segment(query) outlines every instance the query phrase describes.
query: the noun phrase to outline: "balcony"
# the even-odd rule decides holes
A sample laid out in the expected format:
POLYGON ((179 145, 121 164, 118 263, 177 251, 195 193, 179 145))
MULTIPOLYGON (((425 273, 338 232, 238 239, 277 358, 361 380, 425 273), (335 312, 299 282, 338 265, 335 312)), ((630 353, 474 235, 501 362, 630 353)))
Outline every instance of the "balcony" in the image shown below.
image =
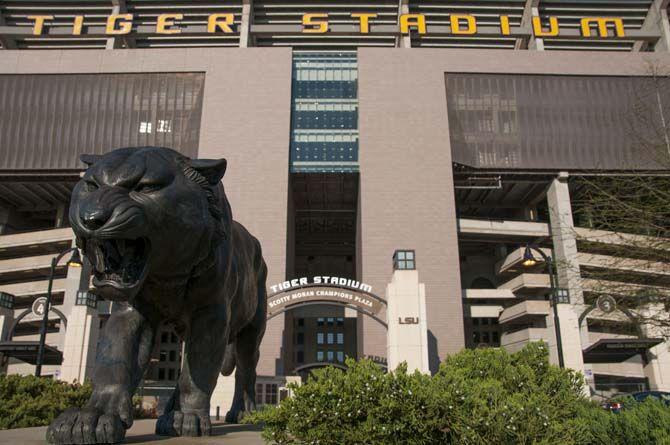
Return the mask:
POLYGON ((520 351, 525 345, 531 342, 543 340, 547 340, 547 328, 531 328, 533 327, 502 334, 501 339, 501 346, 511 353, 520 351))
POLYGON ((541 274, 523 273, 508 281, 498 287, 499 290, 509 290, 514 293, 517 297, 521 296, 526 297, 535 297, 545 295, 550 291, 550 278, 548 274, 541 274))
POLYGON ((514 299, 517 298, 511 290, 507 289, 463 289, 462 292, 463 299, 497 300, 514 299))
POLYGON ((6 235, 0 236, 0 258, 6 258, 42 255, 50 253, 60 252, 70 247, 74 236, 71 228, 54 229, 6 235))
POLYGON ((504 324, 513 322, 517 323, 522 322, 530 322, 534 319, 545 317, 550 314, 551 310, 549 301, 535 300, 526 300, 503 310, 499 318, 499 323, 504 324))
POLYGON ((515 239, 522 238, 527 238, 531 239, 549 237, 550 233, 548 224, 535 222, 523 221, 501 220, 485 220, 458 218, 458 228, 459 234, 473 235, 481 237, 493 236, 498 237, 507 237, 515 239))
POLYGON ((602 269, 608 269, 619 270, 633 273, 654 275, 670 277, 670 264, 659 262, 637 259, 616 257, 612 256, 579 252, 577 258, 580 266, 602 269))
MULTIPOLYGON (((541 272, 546 266, 541 256, 534 252, 533 251, 534 258, 538 261, 536 265, 529 268, 523 266, 522 264, 524 260, 525 247, 519 247, 511 252, 502 260, 496 264, 495 268, 498 275, 530 272, 541 272)), ((551 257, 552 253, 551 249, 541 248, 542 252, 551 257)))

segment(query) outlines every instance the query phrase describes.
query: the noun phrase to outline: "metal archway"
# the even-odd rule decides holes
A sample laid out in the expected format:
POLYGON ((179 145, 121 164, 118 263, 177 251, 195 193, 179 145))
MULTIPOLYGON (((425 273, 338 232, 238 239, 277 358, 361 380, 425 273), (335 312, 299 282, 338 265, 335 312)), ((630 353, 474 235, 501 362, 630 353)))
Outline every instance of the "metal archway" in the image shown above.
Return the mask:
MULTIPOLYGON (((609 312, 619 311, 626 315, 630 321, 635 327, 637 334, 638 338, 645 338, 637 318, 634 314, 624 307, 619 307, 619 305, 615 303, 615 308, 609 312)), ((579 317, 578 321, 578 325, 580 329, 584 320, 588 315, 590 313, 598 307, 598 300, 582 312, 579 317)))
POLYGON ((277 312, 272 314, 267 317, 267 321, 277 316, 290 310, 302 307, 312 306, 317 305, 323 305, 341 307, 350 308, 371 318, 380 324, 386 329, 388 329, 388 324, 378 317, 370 312, 366 311, 355 305, 325 300, 323 301, 311 301, 298 303, 291 305, 286 306, 277 312))
POLYGON ((338 363, 326 362, 314 362, 312 363, 305 364, 295 368, 293 372, 296 373, 314 368, 319 368, 331 366, 345 371, 348 369, 346 366, 338 363))
MULTIPOLYGON (((12 323, 11 327, 7 332, 6 338, 2 341, 11 341, 14 335, 16 329, 18 325, 21 321, 25 317, 32 312, 32 309, 27 309, 19 315, 12 323)), ((54 307, 50 307, 48 311, 53 311, 60 319, 63 323, 65 329, 67 329, 67 319, 65 315, 58 309, 54 307)))

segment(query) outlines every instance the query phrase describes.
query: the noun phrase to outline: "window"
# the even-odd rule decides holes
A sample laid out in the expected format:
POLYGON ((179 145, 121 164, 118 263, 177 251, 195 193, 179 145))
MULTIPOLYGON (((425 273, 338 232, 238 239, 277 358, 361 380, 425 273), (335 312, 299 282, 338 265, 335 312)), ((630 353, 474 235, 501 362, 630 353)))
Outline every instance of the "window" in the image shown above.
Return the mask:
POLYGON ((337 333, 337 344, 341 345, 344 344, 344 333, 337 333))
POLYGON ((328 326, 333 326, 334 324, 334 318, 332 317, 328 317, 327 320, 328 326))
POLYGON ((304 333, 300 332, 297 335, 297 344, 299 345, 303 345, 304 343, 304 333))
POLYGON ((332 362, 334 359, 334 351, 327 351, 327 361, 332 362))
POLYGON ((319 326, 323 326, 324 324, 324 318, 321 317, 317 319, 317 325, 319 326))
POLYGON ((412 250, 396 250, 393 257, 394 270, 415 270, 415 252, 412 250))
POLYGON ((10 309, 13 309, 14 305, 14 295, 3 292, 0 292, 0 306, 3 307, 10 309))
POLYGON ((263 389, 264 385, 261 383, 257 383, 256 385, 256 389, 255 400, 257 405, 262 405, 263 403, 263 389))
POLYGON ((168 332, 162 332, 161 337, 161 343, 166 343, 168 342, 169 334, 168 332))
POLYGON ((165 369, 163 368, 159 368, 158 371, 158 380, 165 380, 165 369))
POLYGON ((304 363, 304 351, 297 351, 296 356, 296 361, 299 365, 300 364, 304 363))
POLYGON ((317 352, 317 360, 318 362, 322 362, 324 359, 324 352, 320 350, 318 351, 317 352))
POLYGON ((344 324, 344 318, 342 317, 338 317, 337 320, 337 326, 343 326, 344 324))
POLYGON ((171 133, 172 131, 171 121, 169 120, 158 120, 157 122, 157 126, 156 131, 160 133, 171 133))
POLYGON ((159 360, 160 362, 164 362, 167 361, 167 351, 163 350, 162 349, 159 353, 159 360))
POLYGON ((324 344, 324 333, 319 332, 318 334, 317 332, 317 344, 324 344))
POLYGON ((148 134, 152 133, 152 123, 150 122, 140 122, 139 133, 144 134, 148 134))
POLYGON ((297 324, 299 327, 303 327, 304 325, 304 318, 299 318, 297 322, 297 324))
POLYGON ((332 333, 328 333, 327 336, 327 343, 330 345, 334 344, 334 334, 332 333))
POLYGON ((345 362, 344 361, 344 352, 342 351, 337 351, 337 361, 341 363, 345 362))
POLYGON ((278 387, 277 384, 267 384, 266 386, 265 403, 274 405, 277 404, 278 387))
POLYGON ((175 333, 171 333, 171 342, 175 344, 179 342, 179 340, 175 333))
POLYGON ((175 380, 175 369, 169 369, 168 374, 169 380, 175 380))
POLYGON ((169 352, 169 359, 171 362, 175 362, 176 360, 176 352, 177 351, 173 350, 169 352))

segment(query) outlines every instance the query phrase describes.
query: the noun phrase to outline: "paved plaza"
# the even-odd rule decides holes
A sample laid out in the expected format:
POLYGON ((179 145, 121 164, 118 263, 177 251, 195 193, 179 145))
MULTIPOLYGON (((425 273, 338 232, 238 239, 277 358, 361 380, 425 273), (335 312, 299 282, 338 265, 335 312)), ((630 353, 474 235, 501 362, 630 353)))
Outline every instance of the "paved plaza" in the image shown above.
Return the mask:
MULTIPOLYGON (((150 444, 173 445, 262 445, 266 443, 261 439, 259 427, 247 425, 228 425, 221 423, 216 423, 213 427, 212 436, 196 438, 175 438, 154 435, 155 420, 137 420, 127 434, 124 444, 150 444)), ((25 445, 46 445, 45 435, 46 427, 29 428, 0 431, 0 444, 25 445)))

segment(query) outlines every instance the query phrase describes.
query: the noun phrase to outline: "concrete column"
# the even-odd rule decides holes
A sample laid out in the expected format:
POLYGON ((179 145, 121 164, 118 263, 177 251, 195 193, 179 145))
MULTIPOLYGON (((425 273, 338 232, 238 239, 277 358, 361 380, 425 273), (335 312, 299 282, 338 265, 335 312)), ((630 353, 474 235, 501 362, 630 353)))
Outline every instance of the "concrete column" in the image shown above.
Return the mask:
POLYGON ((93 368, 99 335, 99 328, 100 324, 98 315, 97 306, 94 302, 94 297, 83 290, 78 300, 68 313, 68 321, 63 348, 63 359, 59 379, 68 382, 78 382, 82 383, 91 377, 93 368))
POLYGON ((654 11, 657 14, 658 26, 661 32, 661 37, 654 47, 654 51, 659 51, 670 52, 670 21, 668 11, 670 4, 670 0, 655 0, 650 9, 654 11))
MULTIPOLYGON (((579 266, 576 261, 577 253, 577 248, 571 207, 567 173, 562 173, 553 180, 547 192, 554 260, 557 272, 558 280, 557 286, 568 290, 570 295, 570 304, 559 303, 557 307, 565 367, 584 372, 585 368, 582 353, 583 347, 588 344, 588 333, 586 325, 580 330, 578 319, 584 308, 579 266)), ((550 345, 552 359, 557 356, 556 351, 556 339, 550 345)), ((552 314, 547 319, 552 333, 555 332, 552 314)))
MULTIPOLYGON (((523 13, 521 22, 521 26, 526 28, 530 30, 531 36, 528 40, 521 38, 516 39, 515 46, 516 50, 524 49, 528 49, 531 44, 532 40, 535 40, 532 34, 532 19, 533 15, 538 13, 539 0, 526 0, 523 13)), ((535 47, 530 49, 536 49, 535 47)), ((532 45, 534 45, 533 41, 532 45)))
MULTIPOLYGON (((653 0, 640 30, 660 34, 659 40, 652 44, 653 51, 660 52, 666 52, 670 51, 670 24, 668 18, 668 8, 670 0, 653 0)), ((633 51, 643 51, 648 48, 649 43, 644 41, 636 41, 633 46, 633 51)))
POLYGON ((61 324, 59 348, 63 353, 63 361, 59 377, 60 380, 71 382, 83 382, 91 376, 96 352, 99 335, 100 322, 98 314, 97 305, 93 303, 94 297, 85 293, 89 290, 90 268, 85 260, 83 267, 69 267, 68 271, 63 305, 59 309, 67 316, 67 326, 61 324))
POLYGON ((242 9, 240 29, 240 34, 239 47, 243 48, 247 48, 250 44, 250 29, 252 22, 253 12, 253 0, 243 0, 242 9))
MULTIPOLYGON (((411 38, 409 34, 400 34, 397 40, 397 46, 401 48, 411 48, 411 38)), ((398 15, 398 27, 400 24, 400 16, 404 14, 409 14, 409 9, 408 0, 399 0, 398 15)))
MULTIPOLYGON (((648 362, 644 367, 645 376, 649 379, 650 390, 659 391, 670 391, 670 339, 650 349, 647 353, 648 362)), ((648 324, 642 327, 644 336, 650 338, 664 338, 664 330, 660 327, 648 324)), ((670 317, 662 304, 653 304, 645 308, 645 317, 649 317, 651 313, 656 320, 659 314, 665 314, 666 319, 670 317)))
MULTIPOLYGON (((8 335, 14 318, 13 301, 13 296, 8 294, 0 295, 0 341, 5 341, 8 335)), ((3 354, 0 354, 0 375, 5 374, 7 370, 6 360, 3 354)))
POLYGON ((212 394, 210 401, 210 415, 214 420, 217 413, 217 407, 222 421, 231 406, 234 395, 235 383, 234 372, 229 376, 218 375, 217 384, 212 394))
POLYGON ((388 327, 387 351, 388 369, 393 371, 401 362, 407 362, 408 371, 418 370, 424 373, 430 373, 428 357, 428 348, 425 291, 425 285, 419 282, 417 270, 396 270, 393 274, 391 283, 387 285, 386 291, 388 327))
MULTIPOLYGON (((531 20, 531 37, 529 41, 528 48, 532 50, 544 51, 544 39, 540 38, 536 38, 534 34, 531 20)), ((540 17, 539 10, 537 4, 531 7, 531 17, 540 17)))

